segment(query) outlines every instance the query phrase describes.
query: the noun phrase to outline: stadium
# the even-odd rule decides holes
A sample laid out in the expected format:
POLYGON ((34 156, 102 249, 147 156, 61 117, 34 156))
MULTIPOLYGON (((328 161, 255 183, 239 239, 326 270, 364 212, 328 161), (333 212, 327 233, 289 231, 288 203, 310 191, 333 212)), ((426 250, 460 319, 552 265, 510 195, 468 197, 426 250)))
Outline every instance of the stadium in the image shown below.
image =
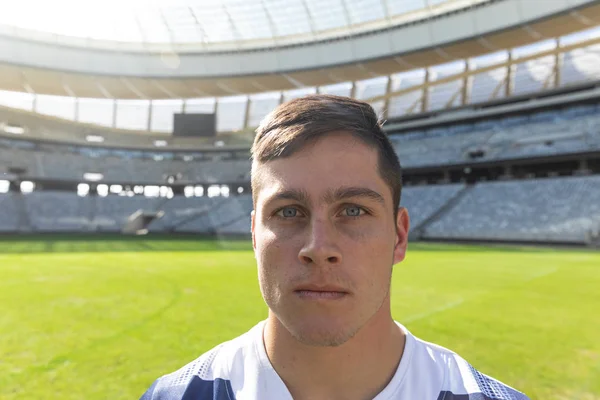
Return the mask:
POLYGON ((258 123, 279 104, 311 94, 334 94, 366 101, 376 110, 403 166, 403 187, 400 205, 408 209, 411 223, 408 259, 394 268, 392 305, 394 317, 420 336, 464 354, 481 370, 517 387, 535 400, 600 400, 600 252, 600 0, 106 0, 102 2, 25 0, 0 5, 0 301, 0 399, 137 399, 156 377, 173 371, 219 343, 243 333, 267 315, 256 281, 256 265, 250 240, 250 215, 253 205, 250 181, 250 149, 258 123))

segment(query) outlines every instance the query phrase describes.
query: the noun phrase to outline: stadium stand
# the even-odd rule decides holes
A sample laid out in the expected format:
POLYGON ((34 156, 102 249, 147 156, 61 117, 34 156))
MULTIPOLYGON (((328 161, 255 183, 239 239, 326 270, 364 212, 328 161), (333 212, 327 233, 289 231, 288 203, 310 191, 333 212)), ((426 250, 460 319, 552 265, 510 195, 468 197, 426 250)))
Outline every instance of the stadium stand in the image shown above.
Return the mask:
POLYGON ((250 214, 253 209, 252 195, 235 196, 230 208, 230 212, 227 218, 222 220, 217 227, 217 233, 223 235, 248 235, 251 227, 251 218, 250 214))
POLYGON ((447 185, 435 185, 416 187, 407 187, 403 188, 400 205, 408 210, 410 218, 411 231, 417 232, 423 224, 425 222, 441 209, 466 188, 465 184, 449 184, 447 185))
POLYGON ((393 140, 403 166, 410 167, 470 162, 474 160, 470 153, 476 151, 482 152, 474 161, 484 161, 508 159, 532 156, 553 155, 596 150, 600 149, 600 105, 578 105, 561 110, 545 111, 514 117, 508 117, 498 120, 485 120, 471 124, 462 124, 441 128, 434 128, 423 131, 410 131, 404 134, 394 136, 393 140))
POLYGON ((441 217, 426 227, 424 237, 432 239, 462 239, 576 243, 587 243, 597 238, 600 231, 600 175, 586 177, 552 178, 525 181, 495 182, 479 183, 441 217))
POLYGON ((163 159, 164 160, 149 160, 112 156, 93 156, 73 153, 71 148, 66 148, 61 151, 53 151, 27 150, 12 146, 10 147, 0 147, 0 168, 8 169, 13 168, 21 168, 25 170, 27 178, 48 178, 66 180, 82 180, 86 172, 101 173, 105 181, 138 182, 156 183, 163 182, 168 175, 179 175, 181 180, 194 182, 198 181, 212 183, 247 181, 250 164, 249 160, 231 160, 198 162, 190 163, 184 161, 163 159))
MULTIPOLYGON (((106 47, 115 37, 82 40, 55 32, 30 32, 27 27, 12 27, 0 41, 14 60, 0 55, 5 80, 0 79, 0 180, 11 192, 0 194, 0 232, 121 232, 130 216, 138 210, 162 213, 149 226, 150 233, 187 233, 217 235, 247 235, 250 227, 249 154, 254 129, 277 104, 312 93, 330 93, 368 101, 382 118, 406 173, 401 205, 410 210, 413 240, 489 240, 588 243, 598 240, 600 152, 599 26, 600 4, 589 0, 578 0, 575 15, 571 6, 539 2, 536 7, 522 7, 514 0, 437 0, 423 3, 423 9, 414 2, 372 2, 373 8, 389 4, 377 17, 363 1, 346 1, 346 19, 340 7, 330 19, 309 21, 314 13, 302 6, 295 11, 304 20, 280 20, 279 10, 266 2, 252 19, 229 15, 229 30, 179 43, 172 35, 153 43, 122 42, 117 53, 106 47), (174 115, 180 113, 215 113, 218 133, 212 138, 178 138, 172 135, 174 115), (81 52, 99 62, 66 64, 65 51, 81 52), (258 34, 260 26, 272 24, 289 35, 258 34), (414 28, 430 32, 413 49, 414 28), (37 184, 32 194, 18 191, 23 180, 37 184), (141 194, 149 186, 169 190, 169 194, 141 194), (148 51, 161 52, 160 63, 147 60, 148 51), (454 27, 479 25, 477 33, 454 27), (183 49, 172 60, 163 53, 183 49), (264 12, 265 6, 274 13, 271 21, 264 12), (112 192, 100 194, 99 185, 112 192), (228 34, 239 28, 237 39, 228 34), (49 57, 39 57, 41 47, 49 57), (124 188, 117 195, 112 186, 124 188), (81 184, 88 192, 77 193, 81 184), (483 19, 489 24, 472 24, 483 19)), ((181 36, 197 32, 197 20, 182 34, 179 22, 162 21, 181 36)), ((188 6, 177 11, 191 17, 188 6)), ((145 35, 155 30, 138 26, 145 35)))
MULTIPOLYGON (((541 111, 526 115, 486 119, 471 123, 463 123, 420 130, 412 130, 390 136, 405 168, 520 158, 524 157, 556 155, 600 150, 600 104, 582 104, 559 109, 541 111)), ((164 182, 166 176, 177 175, 181 181, 215 183, 248 181, 249 160, 219 160, 215 158, 204 161, 187 162, 174 158, 174 152, 156 151, 148 154, 138 151, 91 149, 74 146, 53 146, 51 151, 36 149, 31 141, 0 140, 0 168, 24 168, 27 177, 81 180, 86 172, 101 173, 106 181, 164 182), (159 159, 143 159, 155 155, 159 159)))
POLYGON ((161 198, 148 198, 140 195, 130 197, 111 194, 105 197, 95 196, 79 196, 73 193, 52 191, 37 191, 28 194, 14 193, 0 194, 0 230, 4 232, 16 232, 25 228, 33 232, 121 232, 128 218, 137 211, 164 211, 164 216, 153 221, 150 227, 151 232, 184 232, 203 233, 248 234, 250 226, 250 213, 252 209, 252 197, 248 195, 235 196, 228 199, 219 198, 175 196, 171 199, 161 198), (24 219, 22 213, 20 204, 24 204, 24 219))
MULTIPOLYGON (((555 178, 523 181, 460 183, 404 187, 401 205, 408 208, 411 216, 412 239, 443 240, 488 240, 587 243, 597 240, 599 227, 598 212, 600 180, 594 176, 555 178)), ((390 136, 405 168, 449 165, 548 156, 600 151, 600 104, 586 103, 505 116, 499 115, 472 121, 461 121, 428 128, 412 129, 390 136)), ((223 197, 186 197, 176 194, 173 199, 114 195, 81 197, 65 191, 41 190, 29 194, 11 193, 2 195, 0 230, 4 232, 28 231, 35 232, 120 232, 129 216, 138 210, 164 211, 164 216, 150 224, 150 232, 200 233, 218 235, 248 235, 252 200, 250 195, 223 197)), ((168 151, 116 150, 57 144, 39 145, 30 140, 0 139, 0 169, 25 169, 25 177, 80 182, 85 172, 101 172, 104 181, 162 184, 167 176, 176 176, 180 182, 200 182, 205 185, 249 181, 250 160, 234 160, 218 155, 203 160, 199 151, 179 154, 168 151), (181 160, 186 153, 201 158, 190 162, 181 160)), ((360 89, 369 95, 381 92, 381 82, 374 81, 360 89)))
MULTIPOLYGON (((578 176, 521 181, 458 183, 415 186, 408 185, 404 188, 401 205, 408 208, 411 217, 412 239, 443 240, 491 240, 563 243, 591 243, 598 239, 599 226, 600 182, 597 176, 578 176)), ((462 164, 474 165, 486 162, 596 152, 600 150, 600 104, 587 102, 509 115, 500 114, 474 120, 462 120, 404 131, 390 136, 405 169, 462 164)), ((216 235, 245 235, 249 233, 252 198, 249 194, 227 197, 185 197, 177 193, 172 199, 139 196, 95 195, 80 197, 73 192, 46 190, 37 190, 30 194, 10 193, 1 195, 0 230, 4 232, 120 232, 129 216, 138 211, 164 211, 163 217, 151 222, 150 232, 198 233, 216 235)), ((204 185, 249 181, 249 159, 231 159, 226 150, 206 158, 201 150, 175 152, 156 149, 152 151, 85 147, 77 144, 37 144, 34 140, 0 139, 0 168, 5 171, 22 169, 26 178, 81 182, 85 172, 101 173, 106 182, 164 184, 166 176, 176 176, 179 182, 200 183, 204 185), (183 161, 185 156, 193 154, 193 161, 183 161)), ((381 82, 374 80, 359 90, 369 96, 381 92, 381 82)), ((342 86, 331 90, 347 90, 342 86)))
POLYGON ((78 197, 75 193, 71 193, 48 191, 36 191, 23 196, 24 203, 31 229, 36 232, 59 232, 64 231, 69 232, 84 231, 89 231, 88 224, 90 213, 90 203, 89 198, 78 197))
POLYGON ((227 235, 247 235, 250 231, 250 214, 253 208, 251 195, 241 195, 226 199, 199 197, 201 198, 188 198, 181 196, 176 196, 166 202, 159 209, 165 212, 164 216, 151 224, 150 228, 151 232, 174 232, 215 233, 227 235))
POLYGON ((165 213, 163 217, 153 222, 150 226, 150 232, 157 232, 163 231, 168 232, 179 231, 188 232, 200 232, 209 224, 204 222, 208 213, 214 212, 222 199, 203 197, 192 197, 176 196, 163 204, 159 209, 165 213))
MULTIPOLYGON (((410 211, 412 232, 428 239, 493 240, 537 242, 588 243, 598 238, 600 231, 600 176, 581 176, 498 182, 481 182, 474 185, 456 184, 404 187, 401 204, 410 211)), ((226 198, 192 197, 176 196, 170 199, 110 195, 105 197, 82 197, 66 192, 39 191, 24 195, 13 193, 0 195, 0 228, 6 232, 14 232, 26 227, 20 220, 19 201, 24 201, 26 216, 30 229, 35 232, 120 232, 130 215, 139 210, 150 211, 164 211, 164 216, 150 224, 150 232, 172 232, 226 235, 247 235, 250 229, 251 195, 243 195, 226 198)))
POLYGON ((21 195, 20 193, 8 193, 4 194, 0 194, 0 232, 16 232, 20 229, 21 223, 19 216, 21 215, 18 205, 21 195))
MULTIPOLYGON (((227 227, 249 216, 252 209, 252 201, 250 195, 244 195, 224 199, 212 198, 212 207, 206 212, 200 213, 196 216, 187 220, 186 222, 175 228, 176 231, 181 232, 221 233, 227 232, 227 227)), ((249 233, 249 224, 247 229, 245 233, 249 233)), ((239 233, 234 231, 234 234, 239 233)))
POLYGON ((139 210, 146 211, 154 211, 159 204, 160 199, 154 198, 149 198, 142 196, 136 196, 130 197, 115 195, 107 195, 109 196, 96 198, 94 210, 92 210, 93 218, 88 222, 94 231, 103 232, 120 232, 123 228, 127 219, 134 213, 139 210))

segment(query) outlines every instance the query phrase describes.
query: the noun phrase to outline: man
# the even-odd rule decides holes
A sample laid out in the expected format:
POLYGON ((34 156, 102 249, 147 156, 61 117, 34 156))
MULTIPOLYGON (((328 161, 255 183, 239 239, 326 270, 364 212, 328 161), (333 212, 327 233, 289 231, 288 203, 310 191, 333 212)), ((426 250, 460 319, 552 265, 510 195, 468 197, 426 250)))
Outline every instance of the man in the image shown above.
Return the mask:
POLYGON ((158 379, 144 395, 142 400, 364 400, 368 399, 439 400, 527 400, 525 395, 479 372, 455 353, 418 339, 391 317, 390 286, 393 266, 405 258, 409 225, 408 211, 399 207, 401 188, 401 168, 397 157, 372 108, 366 103, 338 96, 314 95, 291 101, 278 107, 260 124, 252 149, 252 182, 254 209, 252 216, 252 237, 262 295, 269 308, 268 318, 240 337, 220 345, 178 371, 158 379))

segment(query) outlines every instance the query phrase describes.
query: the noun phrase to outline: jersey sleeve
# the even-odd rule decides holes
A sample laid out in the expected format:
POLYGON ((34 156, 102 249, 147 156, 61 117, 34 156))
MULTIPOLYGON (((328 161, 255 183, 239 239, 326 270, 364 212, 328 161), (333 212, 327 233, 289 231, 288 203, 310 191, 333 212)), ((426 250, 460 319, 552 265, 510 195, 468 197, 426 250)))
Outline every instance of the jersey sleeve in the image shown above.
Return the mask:
POLYGON ((141 397, 140 400, 153 400, 154 396, 154 392, 156 387, 159 380, 158 379, 153 382, 153 383, 146 391, 141 397))
POLYGON ((186 383, 174 385, 170 382, 165 382, 166 377, 159 378, 152 385, 142 396, 139 400, 236 400, 229 381, 223 379, 205 380, 196 375, 191 377, 186 383))
POLYGON ((235 400, 230 380, 215 376, 213 372, 213 363, 219 350, 219 346, 180 369, 170 374, 163 376, 155 381, 142 396, 139 400, 235 400))
POLYGON ((437 400, 530 400, 525 394, 503 383, 496 379, 482 373, 477 370, 470 364, 460 357, 456 355, 453 360, 455 367, 449 371, 444 385, 445 387, 440 393, 437 400))

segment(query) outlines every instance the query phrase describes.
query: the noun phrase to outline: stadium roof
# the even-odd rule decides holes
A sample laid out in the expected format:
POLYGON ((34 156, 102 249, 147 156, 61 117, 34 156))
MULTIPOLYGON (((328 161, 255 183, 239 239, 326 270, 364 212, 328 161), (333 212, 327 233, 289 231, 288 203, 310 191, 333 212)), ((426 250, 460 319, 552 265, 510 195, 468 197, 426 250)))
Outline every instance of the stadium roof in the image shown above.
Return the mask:
POLYGON ((65 96, 71 98, 148 99, 196 99, 304 89, 371 79, 420 70, 532 44, 557 38, 600 25, 600 0, 558 0, 537 2, 526 0, 261 0, 109 0, 95 1, 73 0, 21 0, 9 6, 0 3, 0 90, 27 94, 65 96), (170 27, 168 40, 175 40, 174 29, 198 29, 213 22, 199 19, 191 25, 180 22, 167 22, 165 9, 183 11, 187 16, 194 7, 206 10, 225 10, 230 14, 224 26, 230 30, 236 29, 238 41, 229 41, 217 35, 194 50, 198 43, 170 42, 126 42, 117 40, 134 40, 124 35, 114 37, 115 29, 123 26, 143 32, 138 12, 162 16, 162 28, 170 27), (273 36, 269 39, 240 39, 245 14, 230 13, 237 7, 252 7, 263 10, 272 33, 285 24, 285 19, 275 20, 274 15, 298 15, 298 19, 310 17, 312 31, 288 36, 273 36), (336 39, 286 45, 309 37, 316 39, 319 35, 343 35, 336 39), (325 22, 316 23, 317 14, 324 20, 334 18, 340 26, 328 29, 325 22), (362 9, 366 23, 353 22, 350 16, 362 9), (96 32, 112 32, 114 36, 91 36, 91 26, 97 26, 96 32), (293 4, 303 4, 305 14, 294 13, 293 4), (366 20, 381 12, 387 10, 384 19, 366 20), (335 11, 336 3, 344 12, 335 11))
POLYGON ((106 0, 98 1, 68 0, 20 0, 0 3, 0 33, 32 39, 67 44, 115 49, 116 44, 128 49, 162 49, 166 47, 194 51, 217 48, 233 44, 238 48, 296 43, 346 36, 366 31, 385 28, 418 20, 485 2, 490 0, 106 0))

